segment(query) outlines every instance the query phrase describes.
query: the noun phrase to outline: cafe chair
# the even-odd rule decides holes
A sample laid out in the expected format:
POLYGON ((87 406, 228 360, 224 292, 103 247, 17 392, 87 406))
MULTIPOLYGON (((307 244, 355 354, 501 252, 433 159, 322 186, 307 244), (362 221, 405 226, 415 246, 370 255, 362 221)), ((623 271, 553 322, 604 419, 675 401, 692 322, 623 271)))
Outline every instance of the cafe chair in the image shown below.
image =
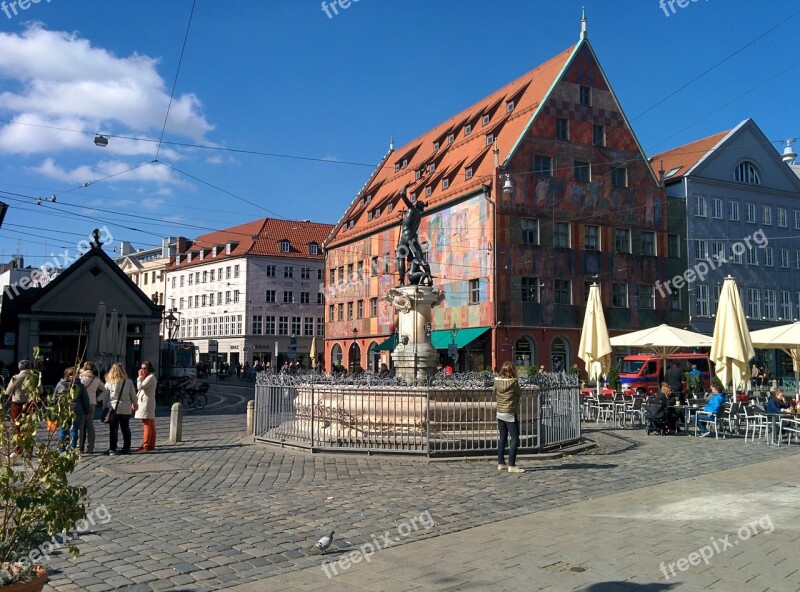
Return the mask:
POLYGON ((767 417, 759 413, 755 407, 756 406, 744 406, 745 422, 745 442, 747 442, 748 435, 750 435, 751 441, 755 442, 756 433, 758 433, 759 442, 762 438, 766 438, 768 430, 767 417))

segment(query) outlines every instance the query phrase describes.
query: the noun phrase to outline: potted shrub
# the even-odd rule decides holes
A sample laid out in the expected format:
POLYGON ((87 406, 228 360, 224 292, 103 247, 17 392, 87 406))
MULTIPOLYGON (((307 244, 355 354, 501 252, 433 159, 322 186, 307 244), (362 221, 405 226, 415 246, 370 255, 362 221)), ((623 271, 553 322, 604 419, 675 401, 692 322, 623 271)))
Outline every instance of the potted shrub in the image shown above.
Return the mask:
POLYGON ((609 388, 615 392, 619 392, 622 390, 621 386, 621 382, 618 369, 614 364, 609 369, 607 376, 607 380, 609 388))
MULTIPOLYGON (((34 370, 22 385, 28 396, 27 410, 15 420, 20 431, 16 434, 10 420, 3 420, 0 431, 0 591, 33 591, 42 589, 47 580, 47 569, 42 563, 48 556, 47 549, 52 550, 51 537, 75 529, 76 523, 85 517, 85 488, 68 484, 68 477, 75 467, 79 457, 78 450, 67 448, 62 450, 65 444, 58 439, 58 431, 44 426, 67 425, 71 419, 70 396, 63 396, 56 400, 48 400, 37 393, 41 374, 34 370)), ((68 550, 73 556, 77 555, 78 549, 73 544, 68 550)))

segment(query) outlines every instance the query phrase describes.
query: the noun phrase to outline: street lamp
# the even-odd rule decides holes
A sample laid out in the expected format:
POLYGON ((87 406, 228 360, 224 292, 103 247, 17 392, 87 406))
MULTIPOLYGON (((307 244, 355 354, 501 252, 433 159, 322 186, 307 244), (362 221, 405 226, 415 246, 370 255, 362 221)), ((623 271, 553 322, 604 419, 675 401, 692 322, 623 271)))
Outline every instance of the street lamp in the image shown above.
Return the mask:
POLYGON ((352 331, 353 333, 353 342, 350 349, 350 372, 354 374, 357 363, 355 359, 355 355, 357 346, 357 340, 358 330, 355 326, 352 331))

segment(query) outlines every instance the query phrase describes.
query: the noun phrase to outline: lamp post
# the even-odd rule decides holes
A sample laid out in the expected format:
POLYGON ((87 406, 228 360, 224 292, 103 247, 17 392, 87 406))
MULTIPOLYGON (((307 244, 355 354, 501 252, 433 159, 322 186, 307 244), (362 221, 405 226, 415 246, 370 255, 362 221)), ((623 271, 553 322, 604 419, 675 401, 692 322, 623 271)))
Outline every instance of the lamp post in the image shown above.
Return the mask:
POLYGON ((173 366, 173 356, 175 355, 174 340, 180 322, 179 318, 176 314, 180 314, 175 308, 165 310, 164 322, 166 323, 167 334, 166 363, 166 373, 169 401, 172 401, 173 389, 172 375, 171 374, 173 366))
POLYGON ((353 333, 353 342, 350 349, 350 370, 351 374, 355 372, 355 369, 357 364, 355 360, 355 356, 357 345, 357 340, 358 330, 355 326, 352 331, 353 333))
POLYGON ((458 349, 456 344, 456 340, 458 331, 457 325, 454 323, 450 331, 451 335, 451 343, 448 349, 448 355, 452 358, 454 367, 456 366, 458 359, 458 349))

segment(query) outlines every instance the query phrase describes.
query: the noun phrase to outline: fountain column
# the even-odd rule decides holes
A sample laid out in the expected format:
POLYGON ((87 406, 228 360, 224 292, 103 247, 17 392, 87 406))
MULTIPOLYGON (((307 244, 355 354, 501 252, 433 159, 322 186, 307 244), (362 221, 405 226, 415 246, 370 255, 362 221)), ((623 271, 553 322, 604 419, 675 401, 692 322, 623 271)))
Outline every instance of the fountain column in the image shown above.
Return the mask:
POLYGON ((385 298, 398 310, 398 342, 392 354, 395 376, 412 385, 425 383, 436 371, 439 360, 439 355, 432 345, 426 326, 430 327, 433 307, 441 303, 444 298, 444 292, 439 292, 427 285, 411 285, 390 289, 385 298))

